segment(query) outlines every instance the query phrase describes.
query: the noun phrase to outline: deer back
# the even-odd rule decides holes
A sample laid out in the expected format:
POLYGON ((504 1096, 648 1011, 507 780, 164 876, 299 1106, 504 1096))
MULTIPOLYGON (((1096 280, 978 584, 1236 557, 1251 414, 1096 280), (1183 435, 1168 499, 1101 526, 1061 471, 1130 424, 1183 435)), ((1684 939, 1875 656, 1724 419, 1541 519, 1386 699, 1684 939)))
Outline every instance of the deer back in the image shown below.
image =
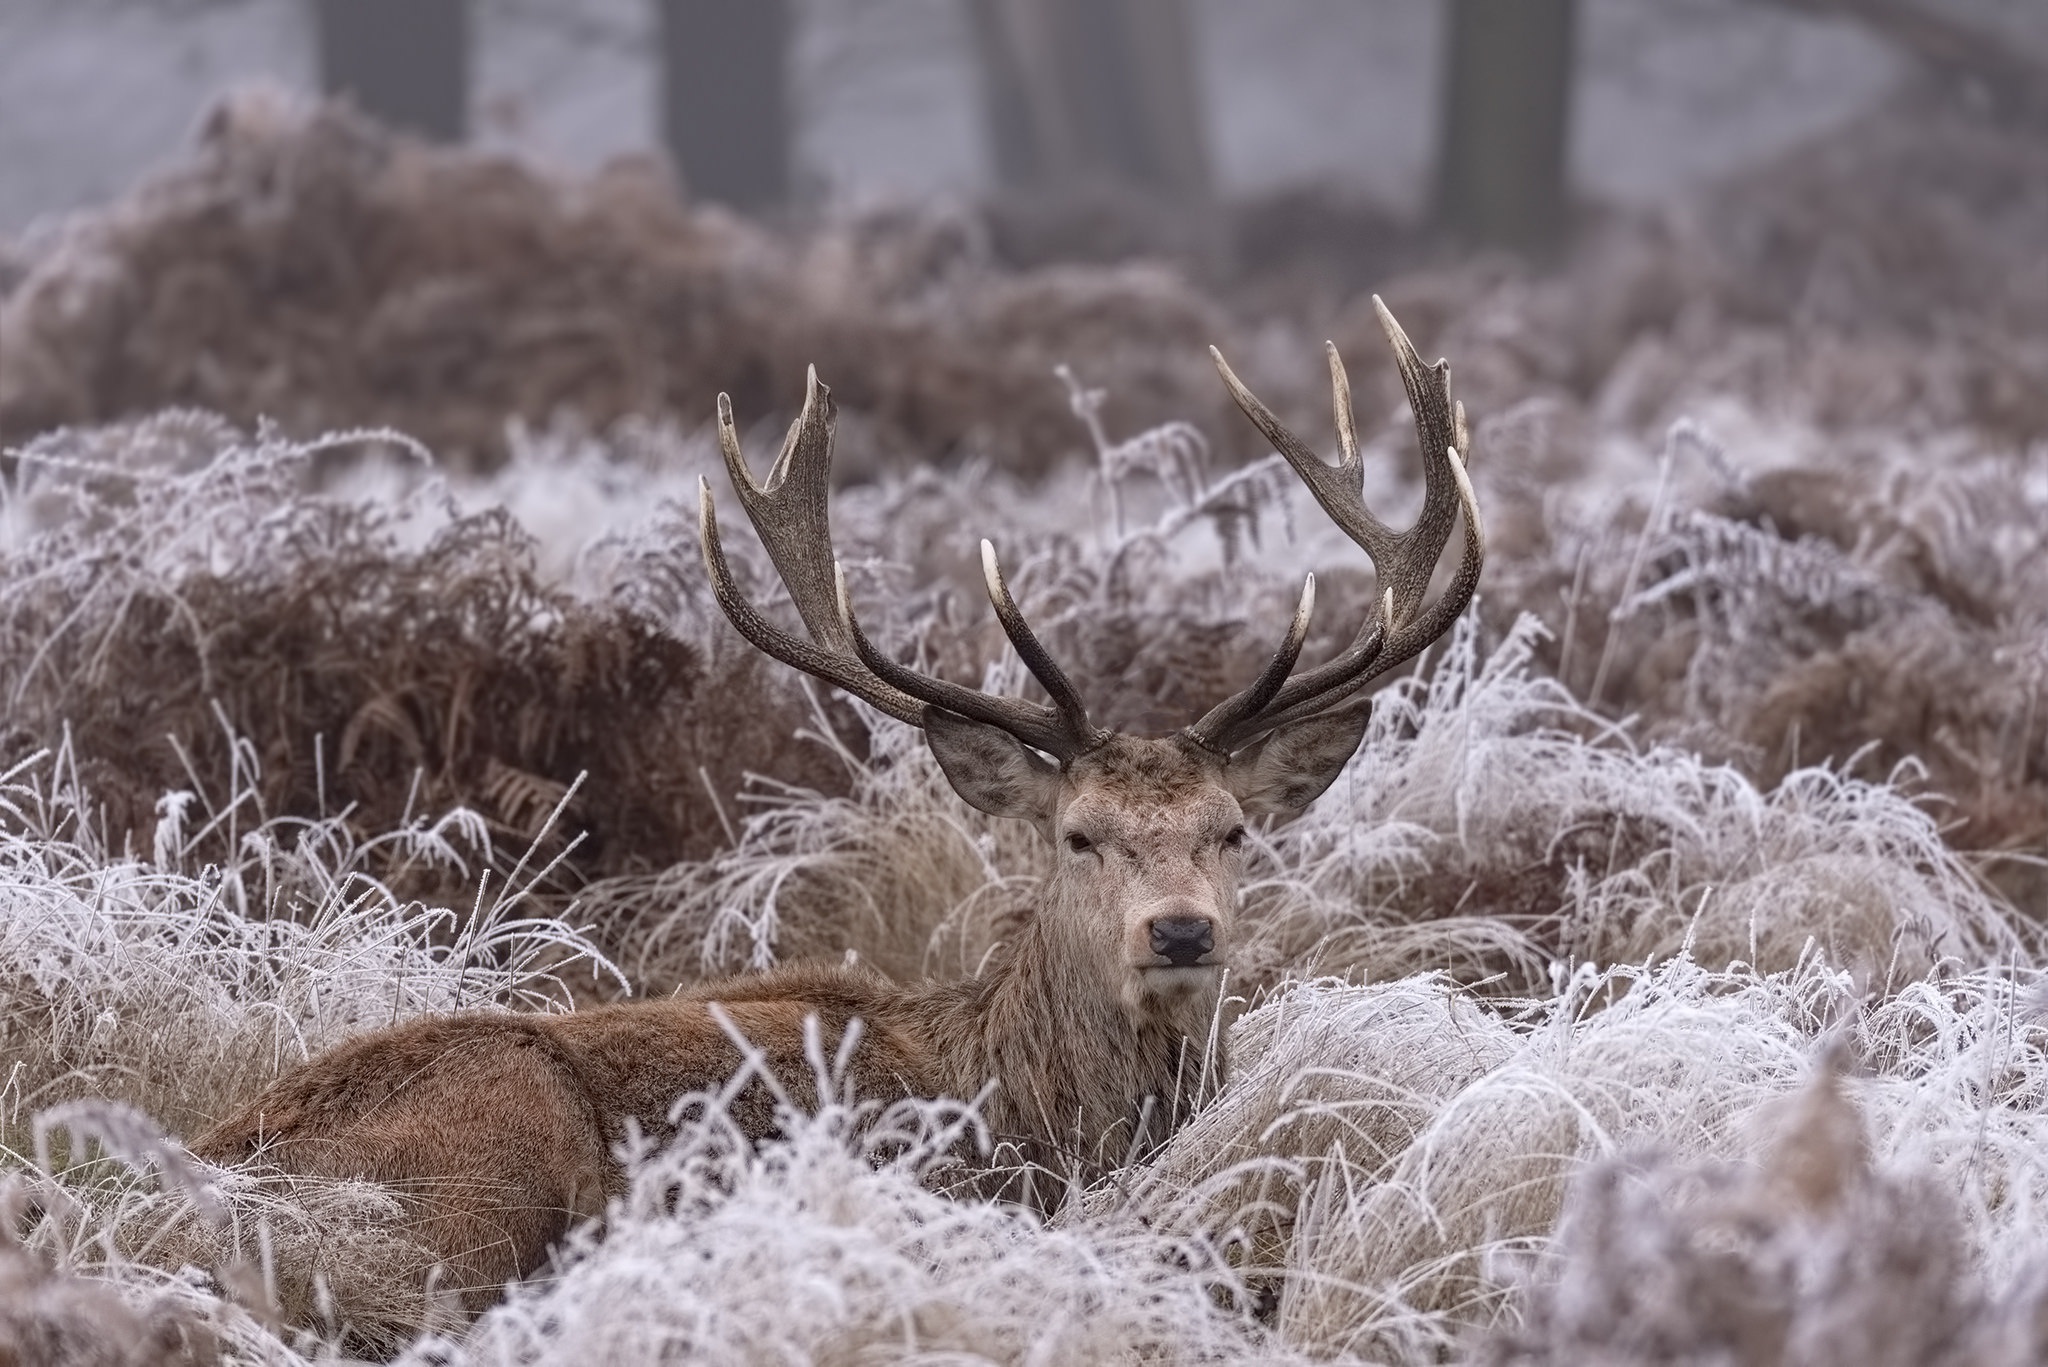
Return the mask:
POLYGON ((737 1092, 729 1111, 743 1133, 757 1141, 777 1132, 777 1088, 801 1107, 820 1100, 812 1031, 829 1060, 856 1019, 863 1034, 843 1081, 855 1099, 885 1101, 944 1090, 924 1044, 889 1024, 902 995, 885 977, 864 969, 799 967, 734 979, 666 1000, 600 1006, 560 1015, 469 1013, 410 1021, 338 1046, 288 1073, 191 1145, 208 1162, 247 1164, 316 1177, 370 1180, 388 1185, 407 1203, 411 1234, 444 1266, 443 1280, 473 1313, 493 1301, 505 1281, 534 1272, 572 1222, 597 1215, 623 1190, 624 1176, 614 1155, 633 1130, 660 1143, 672 1130, 671 1111, 680 1096, 720 1089, 746 1062, 740 1038, 776 1079, 775 1088, 757 1080, 737 1092))

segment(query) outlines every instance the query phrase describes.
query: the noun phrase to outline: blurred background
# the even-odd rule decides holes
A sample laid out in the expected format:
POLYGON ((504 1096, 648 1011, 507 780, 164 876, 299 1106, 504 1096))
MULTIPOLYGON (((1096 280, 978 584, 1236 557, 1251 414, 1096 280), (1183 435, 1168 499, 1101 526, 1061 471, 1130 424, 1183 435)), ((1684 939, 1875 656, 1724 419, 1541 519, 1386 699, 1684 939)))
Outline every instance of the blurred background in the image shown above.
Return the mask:
MULTIPOLYGON (((886 197, 1045 195, 1238 203, 1312 190, 1369 204, 1397 221, 1449 220, 1508 241, 1540 241, 1569 205, 1648 206, 1855 121, 1930 67, 1982 102, 2047 97, 2024 86, 2048 68, 2048 9, 2036 0, 1270 0, 456 0, 5 0, 0 3, 0 230, 107 200, 180 149, 208 104, 233 85, 262 79, 299 92, 349 91, 363 110, 420 132, 588 169, 620 154, 670 153, 692 193, 754 211, 785 213, 886 197)), ((1186 212, 1147 225, 1169 245, 1186 212)), ((1120 247, 1160 246, 1137 233, 1120 247)))
POLYGON ((2048 127, 2048 5, 2036 0, 805 0, 0 0, 0 439, 185 402, 298 430, 389 421, 455 462, 496 463, 505 422, 677 413, 701 422, 707 395, 728 388, 744 410, 787 413, 805 362, 816 361, 874 426, 854 447, 930 460, 979 451, 1035 467, 1082 448, 1051 369, 1065 362, 1108 390, 1112 428, 1218 416, 1201 348, 1232 338, 1287 412, 1322 336, 1346 337, 1368 289, 1403 295, 1425 349, 1460 341, 1479 362, 1475 398, 1497 408, 1548 391, 1653 431, 1696 394, 1641 397, 1639 341, 1727 340, 1735 323, 1818 326, 1856 341, 1929 329, 1970 333, 2002 359, 1927 411, 2029 437, 2042 430, 2043 136, 2048 127), (1570 356, 1494 367, 1504 324, 1506 280, 1570 282, 1570 356))

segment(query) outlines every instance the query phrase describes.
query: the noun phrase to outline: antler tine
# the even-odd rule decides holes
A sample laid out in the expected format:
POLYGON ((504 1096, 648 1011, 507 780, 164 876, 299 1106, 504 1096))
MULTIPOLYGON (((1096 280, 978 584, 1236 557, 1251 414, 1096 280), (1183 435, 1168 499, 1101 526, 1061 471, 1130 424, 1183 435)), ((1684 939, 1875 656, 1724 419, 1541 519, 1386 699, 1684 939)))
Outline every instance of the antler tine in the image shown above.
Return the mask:
POLYGON ((1383 559, 1391 562, 1400 550, 1400 537, 1366 508, 1363 501, 1363 469, 1350 416, 1349 388, 1333 346, 1327 348, 1332 368, 1333 392, 1341 394, 1335 405, 1344 458, 1333 468, 1281 423, 1276 415, 1241 382, 1217 348, 1211 347, 1211 356, 1224 383, 1239 408, 1291 466, 1329 516, 1368 553, 1377 567, 1383 559))
POLYGON ((1022 699, 999 697, 918 674, 883 655, 861 634, 850 604, 843 573, 832 552, 828 512, 834 410, 829 389, 808 369, 805 404, 787 435, 765 483, 755 482, 741 449, 727 395, 718 395, 718 440, 735 489, 812 638, 807 642, 768 623, 737 588, 723 551, 708 481, 700 481, 700 535, 705 563, 720 607, 748 641, 778 660, 819 677, 902 721, 923 726, 927 707, 938 707, 1001 728, 1025 743, 1067 760, 1095 746, 1107 735, 1090 725, 1080 695, 1031 631, 1004 582, 989 543, 983 542, 984 571, 992 603, 1008 637, 1057 705, 1046 708, 1022 699))
POLYGON ((828 509, 836 406, 813 366, 807 369, 804 408, 791 426, 765 483, 755 482, 741 449, 727 394, 718 395, 718 438, 730 478, 745 512, 760 537, 810 636, 829 650, 846 656, 851 650, 836 613, 833 596, 828 509))
POLYGON ((1457 447, 1445 447, 1445 463, 1454 482, 1455 510, 1462 515, 1465 531, 1457 572, 1441 597, 1422 615, 1405 619, 1394 630, 1377 667, 1378 673, 1392 669, 1412 658, 1448 630, 1475 595, 1485 556, 1484 532, 1472 486, 1457 447))
POLYGON ((1273 727, 1332 706, 1366 682, 1413 657, 1446 630, 1473 597, 1484 558, 1484 539, 1476 502, 1464 465, 1470 442, 1463 407, 1450 401, 1448 361, 1426 367, 1391 312, 1376 295, 1374 305, 1407 391, 1424 457, 1425 504, 1414 526, 1397 534, 1366 507, 1363 496, 1363 470, 1352 413, 1348 380, 1334 344, 1326 344, 1340 457, 1333 467, 1285 428, 1273 413, 1244 386, 1214 347, 1211 354, 1234 401, 1297 473, 1333 521, 1371 557, 1382 588, 1380 599, 1351 644, 1335 658, 1273 689, 1258 707, 1243 707, 1243 701, 1266 686, 1266 678, 1206 716, 1189 734, 1203 743, 1227 749, 1273 727), (1422 609, 1438 562, 1461 516, 1466 530, 1460 565, 1448 590, 1426 613, 1422 609), (1228 722, 1211 722, 1229 708, 1228 722))
MULTIPOLYGON (((1425 484, 1424 506, 1414 526, 1399 538, 1401 553, 1391 577, 1396 597, 1396 623, 1404 622, 1422 606, 1438 559, 1448 542, 1461 505, 1471 506, 1467 484, 1460 467, 1469 445, 1461 405, 1453 406, 1449 393, 1449 360, 1439 359, 1434 366, 1425 366, 1404 330, 1379 296, 1373 295, 1375 313, 1394 355, 1408 397, 1423 459, 1425 484)), ((1334 343, 1327 343, 1336 376, 1334 343)), ((1375 558, 1376 569, 1386 572, 1375 558)))
POLYGON ((718 605, 742 636, 757 648, 781 662, 818 677, 867 702, 899 720, 920 726, 923 708, 919 700, 879 680, 848 650, 844 652, 793 636, 765 620, 739 590, 731 574, 718 533, 714 503, 708 480, 700 479, 700 546, 718 605))
POLYGON ((1314 605, 1315 577, 1311 572, 1306 578, 1288 633, 1268 665, 1251 687, 1218 705, 1187 729, 1187 734, 1200 745, 1227 753, 1238 727, 1264 709, 1280 691, 1298 658, 1307 633, 1314 605))
POLYGON ((1356 472, 1354 484, 1362 499, 1363 476, 1362 461, 1358 447, 1350 384, 1342 360, 1333 343, 1326 341, 1326 359, 1331 378, 1333 412, 1339 444, 1339 467, 1356 472))
POLYGON ((1447 630, 1474 596, 1484 559, 1484 536, 1474 492, 1454 448, 1445 448, 1465 529, 1458 569, 1443 595, 1424 614, 1391 626, 1398 614, 1394 587, 1384 588, 1380 603, 1350 648, 1328 663, 1290 681, 1274 699, 1260 723, 1268 728, 1306 716, 1339 700, 1340 696, 1412 659, 1447 630))
POLYGON ((1005 632, 1027 668, 1045 689, 1068 726, 1077 735, 1091 735, 1085 704, 1079 693, 1029 626, 1009 590, 992 543, 985 537, 980 544, 985 585, 990 601, 1005 632))
POLYGON ((922 702, 1000 728, 1025 743, 1064 760, 1084 752, 1100 739, 1095 733, 1076 729, 1070 716, 1057 708, 1041 706, 1020 698, 994 696, 939 678, 921 675, 881 653, 861 631, 847 592, 843 571, 835 564, 837 609, 860 662, 882 680, 922 702))

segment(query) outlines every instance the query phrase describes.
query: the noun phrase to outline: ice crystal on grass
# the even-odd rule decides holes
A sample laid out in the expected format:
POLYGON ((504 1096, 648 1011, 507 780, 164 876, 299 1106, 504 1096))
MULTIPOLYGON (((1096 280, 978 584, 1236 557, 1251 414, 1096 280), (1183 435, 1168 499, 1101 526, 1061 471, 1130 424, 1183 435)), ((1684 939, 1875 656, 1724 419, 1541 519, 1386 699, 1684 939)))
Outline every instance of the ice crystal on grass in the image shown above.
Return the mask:
MULTIPOLYGON (((238 432, 215 419, 172 412, 121 429, 53 434, 23 449, 14 478, 11 533, 0 553, 0 686, 9 705, 7 736, 19 750, 67 743, 112 832, 148 844, 159 820, 173 823, 192 857, 232 863, 239 833, 272 818, 339 819, 360 846, 426 812, 466 806, 495 847, 523 850, 566 797, 549 856, 580 831, 585 843, 562 867, 557 895, 593 875, 661 865, 709 852, 725 839, 717 808, 750 768, 830 778, 771 710, 716 722, 691 703, 701 689, 796 697, 757 657, 710 649, 708 597, 655 596, 656 566, 615 567, 605 593, 579 596, 540 577, 534 540, 499 506, 463 512, 440 482, 414 475, 395 498, 314 489, 321 454, 389 442, 384 434, 344 435, 309 444, 238 432)), ((462 896, 470 871, 414 862, 407 892, 448 901, 462 896)), ((397 863, 373 871, 402 883, 397 863)))
MULTIPOLYGON (((588 941, 566 923, 525 915, 519 888, 479 891, 474 905, 458 910, 406 902, 364 870, 377 862, 341 822, 276 820, 243 833, 233 864, 199 866, 178 857, 148 862, 101 845, 89 796, 64 784, 63 756, 49 767, 17 767, 0 793, 11 821, 0 833, 0 1045, 7 1069, 0 1119, 13 1133, 35 1111, 64 1097, 88 1094, 125 1100, 185 1133, 224 1113, 282 1069, 350 1035, 420 1014, 486 1006, 558 1007, 568 1000, 561 975, 603 964, 588 941)), ((452 857, 431 825, 385 835, 419 857, 452 857)))
MULTIPOLYGON (((1538 1367, 1542 1364, 1722 1363, 1966 1367, 2022 1367, 2048 1349, 2041 1263, 1992 1284, 1975 1261, 1966 1205, 1922 1170, 1872 1164, 1858 1107, 1830 1066, 1823 1065, 1802 1093, 1779 1104, 1772 1140, 1756 1166, 1641 1158, 1602 1162, 1576 1180, 1522 1326, 1490 1341, 1477 1356, 1486 1367, 1538 1367)), ((2043 1256, 2039 1234, 2027 1245, 2000 1251, 2043 1256)))
MULTIPOLYGON (((1802 768, 1824 763, 1864 779, 1889 779, 1908 763, 1944 805, 1950 843, 1969 850, 2037 850, 2048 831, 2048 662, 2039 649, 2048 594, 2042 551, 2048 494, 2039 449, 2010 451, 1963 432, 1904 442, 1895 432, 1786 451, 1799 435, 1780 428, 1759 433, 1755 451, 1731 448, 1724 458, 1751 466, 1736 479, 1715 476, 1657 500, 1584 500, 1551 518, 1536 547, 1488 567, 1491 599, 1542 613, 1560 636, 1541 655, 1578 697, 1605 714, 1634 713, 1646 735, 1725 758, 1765 787, 1802 768)), ((2048 906, 2037 879, 2008 863, 2000 876, 2032 907, 2048 906)))
MULTIPOLYGON (((19 1306, 22 1317, 48 1338, 94 1343, 101 1337, 166 1362, 229 1360, 296 1364, 343 1346, 390 1355, 428 1327, 462 1322, 435 1294, 431 1254, 409 1236, 409 1214, 397 1192, 376 1184, 213 1168, 196 1162, 140 1112, 116 1103, 86 1100, 51 1107, 35 1117, 35 1157, 0 1180, 0 1196, 11 1218, 0 1254, 59 1294, 19 1306)), ((61 1353, 22 1362, 70 1362, 61 1353)))
POLYGON ((681 1100, 685 1121, 673 1145, 636 1162, 630 1191, 602 1231, 572 1240, 559 1267, 487 1313, 461 1344, 421 1344, 405 1362, 489 1365, 683 1360, 719 1365, 778 1360, 833 1362, 1289 1362, 1303 1360, 1258 1329, 1238 1278, 1200 1241, 1161 1236, 1127 1219, 1082 1220, 1047 1226, 1013 1208, 940 1196, 929 1185, 974 1123, 956 1107, 905 1103, 883 1114, 830 1106, 813 1116, 790 1115, 784 1136, 755 1150, 733 1129, 714 1097, 681 1100))
POLYGON ((1250 935, 1241 962, 1254 983, 1304 965, 1394 975, 1442 965, 1471 978, 1502 971, 1527 984, 1554 960, 1637 961, 1681 951, 1716 966, 1739 960, 1775 969, 1793 966, 1811 943, 1872 983, 1912 981, 1945 956, 1975 964, 2008 961, 2037 939, 1944 841, 1934 815, 1894 787, 1819 768, 1791 773, 1775 790, 1760 790, 1736 770, 1669 746, 1640 746, 1532 669, 1542 631, 1527 618, 1486 656, 1470 623, 1453 632, 1432 675, 1380 691, 1366 742, 1338 782, 1305 816, 1272 834, 1274 856, 1247 889, 1250 935))
MULTIPOLYGON (((1677 1165, 1764 1166, 1750 1209, 1779 1212, 1788 1198, 1856 1192, 1855 1228, 1814 1244, 1788 1224, 1780 1248, 1813 1252, 1823 1295, 1891 1296, 1899 1316, 1947 1316, 1979 1286, 2026 1289, 2048 1247, 2035 1220, 2048 1180, 2038 1145, 2044 1128, 2042 1028, 2014 1012, 2041 973, 1985 966, 1877 1000, 1816 960, 1770 975, 1743 966, 1712 972, 1682 958, 1659 967, 1580 972, 1546 996, 1490 1009, 1440 978, 1361 986, 1322 981, 1294 987, 1247 1015, 1235 1030, 1236 1072, 1229 1086, 1121 1194, 1158 1227, 1231 1244, 1248 1283, 1276 1288, 1276 1327, 1290 1345, 1372 1361, 1433 1362, 1518 1319, 1526 1269, 1564 1266, 1575 1296, 1602 1295, 1613 1362, 1655 1362, 1660 1322, 1696 1360, 1777 1361, 1770 1358, 1711 1358, 1726 1331, 1714 1286, 1649 1256, 1670 1238, 1638 1203, 1617 1209, 1612 1165, 1569 1205, 1566 1193, 1585 1166, 1657 1151, 1677 1165), (1867 1119, 1850 1121, 1800 1095, 1817 1061, 1845 1041, 1858 1071, 1841 1085, 1867 1119), (1864 1200, 1857 1167, 1837 1150, 1866 1147, 1876 1168, 1912 1175, 1864 1200), (1860 1287, 1849 1263, 1858 1247, 1895 1250, 1894 1266, 1870 1265, 1860 1287), (1560 1210, 1575 1210, 1563 1250, 1545 1253, 1560 1210), (1941 1258, 1915 1265, 1910 1249, 1938 1245, 1941 1258)), ((1534 1334, 1568 1361, 1583 1343, 1543 1317, 1568 1312, 1539 1291, 1534 1334)))
POLYGON ((1215 332, 1211 302, 1172 273, 1144 265, 1003 275, 942 219, 915 213, 839 222, 803 241, 683 203, 671 181, 645 161, 616 163, 594 177, 566 177, 495 154, 434 146, 374 125, 353 110, 251 89, 226 97, 206 117, 192 152, 103 215, 72 221, 47 237, 0 301, 0 438, 13 442, 62 423, 103 423, 174 404, 201 404, 245 423, 272 414, 297 435, 356 425, 398 425, 459 464, 490 467, 502 459, 507 417, 543 422, 565 410, 598 427, 630 414, 708 418, 711 396, 728 389, 742 412, 794 411, 804 366, 815 361, 871 430, 866 464, 895 447, 921 457, 975 444, 1040 469, 1077 446, 1052 365, 1083 359, 1142 423, 1223 413, 1200 348, 1215 332))
POLYGON ((105 1280, 68 1274, 19 1242, 15 1232, 24 1197, 22 1185, 9 1179, 0 1182, 0 1214, 8 1217, 0 1227, 0 1360, 31 1367, 211 1367, 222 1360, 221 1345, 201 1298, 191 1294, 137 1292, 105 1280))

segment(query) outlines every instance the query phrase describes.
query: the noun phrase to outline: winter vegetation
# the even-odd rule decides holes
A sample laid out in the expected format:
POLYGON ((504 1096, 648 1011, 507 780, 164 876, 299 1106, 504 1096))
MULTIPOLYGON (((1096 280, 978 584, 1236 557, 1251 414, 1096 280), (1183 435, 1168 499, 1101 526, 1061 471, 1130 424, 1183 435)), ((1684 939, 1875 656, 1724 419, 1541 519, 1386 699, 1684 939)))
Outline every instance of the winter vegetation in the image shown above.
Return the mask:
MULTIPOLYGON (((105 211, 46 228, 0 252, 0 691, 0 1360, 106 1363, 1000 1362, 2027 1364, 2048 1344, 2048 263, 2048 153, 2015 132, 1907 107, 1660 219, 1604 223, 1554 272, 1418 253, 1377 287, 1467 405, 1491 548, 1479 604, 1448 639, 1379 690, 1364 746, 1303 817, 1255 830, 1228 1008, 1229 1082, 1165 1147, 1038 1214, 942 1194, 948 1157, 980 1136, 972 1098, 789 1111, 781 1139, 748 1146, 714 1094, 689 1100, 675 1141, 633 1150, 627 1194, 473 1323, 435 1283, 404 1190, 200 1164, 180 1144, 314 1052, 392 1022, 458 1009, 560 1011, 780 962, 853 955, 897 978, 973 975, 1015 930, 1050 856, 1030 831, 967 808, 910 729, 766 662, 725 625, 697 554, 696 480, 726 487, 709 419, 720 389, 771 444, 814 361, 842 407, 834 536, 871 634, 958 681, 1021 691, 1025 677, 979 598, 978 538, 996 539, 1018 598, 1107 724, 1155 734, 1183 724, 1255 675, 1307 569, 1319 579, 1308 661, 1338 650, 1377 594, 1364 564, 1233 412, 1202 351, 1214 341, 1302 434, 1328 432, 1318 346, 1333 336, 1351 366, 1374 506, 1420 502, 1412 432, 1365 297, 1332 284, 1307 247, 1286 269, 1200 277, 1151 266, 1005 268, 971 214, 894 209, 775 233, 684 204, 628 169, 580 182, 395 138, 339 112, 248 99, 224 105, 195 155, 105 211)), ((726 534, 737 574, 767 604, 774 573, 750 536, 726 534)))

